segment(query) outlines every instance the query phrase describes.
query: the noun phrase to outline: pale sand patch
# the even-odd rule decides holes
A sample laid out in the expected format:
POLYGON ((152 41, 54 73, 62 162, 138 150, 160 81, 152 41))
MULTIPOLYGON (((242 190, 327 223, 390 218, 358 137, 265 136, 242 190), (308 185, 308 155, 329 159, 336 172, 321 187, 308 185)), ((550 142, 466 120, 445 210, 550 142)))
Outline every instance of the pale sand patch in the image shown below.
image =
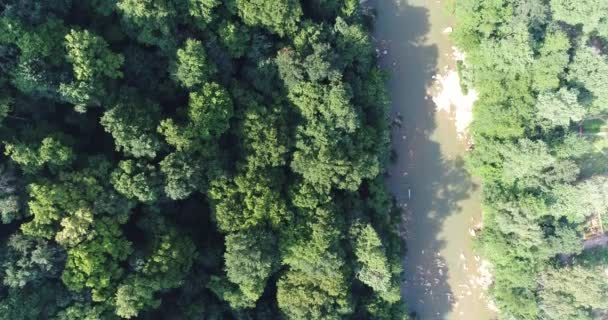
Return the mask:
MULTIPOLYGON (((477 93, 473 89, 469 89, 466 95, 461 90, 460 80, 457 70, 447 69, 444 73, 435 75, 435 85, 436 91, 432 98, 436 106, 438 111, 448 112, 454 121, 459 138, 466 139, 467 134, 467 130, 473 118, 473 106, 478 97, 477 93)), ((456 61, 464 61, 465 57, 464 53, 460 52, 457 48, 453 47, 453 51, 452 58, 456 61)))
POLYGON ((459 137, 464 138, 466 135, 467 130, 473 118, 473 106, 478 97, 475 90, 470 89, 467 95, 463 95, 460 84, 460 79, 457 72, 454 70, 448 70, 446 74, 436 76, 436 80, 438 91, 432 98, 438 110, 450 113, 455 123, 456 129, 459 137))

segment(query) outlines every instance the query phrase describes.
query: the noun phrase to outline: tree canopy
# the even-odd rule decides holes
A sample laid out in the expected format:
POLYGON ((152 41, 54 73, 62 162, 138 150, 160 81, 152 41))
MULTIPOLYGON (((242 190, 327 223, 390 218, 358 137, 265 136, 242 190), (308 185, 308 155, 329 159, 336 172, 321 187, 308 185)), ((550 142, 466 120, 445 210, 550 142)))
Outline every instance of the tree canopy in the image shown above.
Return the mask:
MULTIPOLYGON (((391 319, 407 317, 399 295, 399 239, 393 227, 400 220, 381 181, 388 159, 388 101, 384 86, 385 75, 377 66, 367 24, 370 15, 354 0, 118 0, 54 1, 0 0, 0 141, 4 155, 0 160, 0 319, 307 319, 391 319)), ((556 119, 548 109, 548 121, 556 119)))
POLYGON ((495 279, 491 289, 492 297, 503 319, 597 319, 608 312, 608 306, 604 303, 606 292, 606 249, 590 250, 592 242, 584 243, 586 239, 606 236, 591 227, 598 224, 608 225, 601 217, 606 215, 606 174, 605 157, 608 145, 603 131, 606 119, 606 64, 608 56, 605 50, 608 7, 606 1, 582 0, 521 1, 517 0, 465 0, 456 2, 454 8, 458 23, 453 34, 456 44, 467 53, 463 67, 468 76, 467 87, 477 90, 479 98, 474 107, 474 120, 470 128, 474 147, 468 160, 470 170, 483 179, 484 227, 478 242, 481 251, 493 265, 495 279))

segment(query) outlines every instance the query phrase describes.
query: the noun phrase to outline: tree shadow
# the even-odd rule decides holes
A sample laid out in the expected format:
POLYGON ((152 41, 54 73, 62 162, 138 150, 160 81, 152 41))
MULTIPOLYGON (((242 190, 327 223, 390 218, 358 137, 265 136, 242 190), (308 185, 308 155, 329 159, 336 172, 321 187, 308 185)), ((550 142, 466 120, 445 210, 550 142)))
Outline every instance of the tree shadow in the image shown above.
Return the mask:
POLYGON ((392 146, 398 159, 389 166, 388 183, 398 205, 403 208, 403 219, 402 228, 408 249, 404 262, 404 282, 402 286, 402 294, 410 310, 423 319, 444 319, 452 309, 455 299, 453 291, 448 282, 450 271, 445 260, 439 253, 446 245, 439 235, 446 218, 459 211, 459 202, 468 198, 475 186, 464 168, 464 162, 461 158, 443 159, 439 144, 431 140, 431 135, 437 126, 435 119, 435 106, 427 93, 438 70, 438 46, 425 44, 425 35, 430 32, 429 13, 426 8, 408 5, 407 0, 370 0, 369 4, 376 9, 375 40, 382 67, 390 72, 389 89, 392 103, 391 117, 393 121, 392 146))

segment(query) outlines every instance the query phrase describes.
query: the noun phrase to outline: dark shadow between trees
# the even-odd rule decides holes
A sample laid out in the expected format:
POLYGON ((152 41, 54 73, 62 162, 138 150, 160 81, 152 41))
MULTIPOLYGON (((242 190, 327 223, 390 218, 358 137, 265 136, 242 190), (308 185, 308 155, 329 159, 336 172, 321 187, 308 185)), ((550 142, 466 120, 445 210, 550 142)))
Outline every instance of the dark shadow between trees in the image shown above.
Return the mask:
POLYGON ((409 5, 406 0, 371 0, 369 4, 376 9, 375 40, 382 67, 391 73, 388 83, 392 102, 391 115, 392 119, 402 118, 400 126, 393 121, 392 146, 397 157, 396 161, 389 166, 389 186, 397 202, 403 209, 403 228, 407 251, 404 261, 404 282, 402 286, 402 294, 411 312, 415 312, 421 319, 443 319, 451 311, 454 294, 447 281, 450 272, 443 257, 438 254, 445 244, 439 237, 444 220, 459 209, 457 204, 462 200, 467 199, 474 186, 469 175, 465 172, 463 159, 443 160, 439 144, 431 140, 430 136, 437 126, 435 122, 435 107, 427 92, 437 71, 438 47, 425 44, 425 36, 430 30, 428 9, 409 5))

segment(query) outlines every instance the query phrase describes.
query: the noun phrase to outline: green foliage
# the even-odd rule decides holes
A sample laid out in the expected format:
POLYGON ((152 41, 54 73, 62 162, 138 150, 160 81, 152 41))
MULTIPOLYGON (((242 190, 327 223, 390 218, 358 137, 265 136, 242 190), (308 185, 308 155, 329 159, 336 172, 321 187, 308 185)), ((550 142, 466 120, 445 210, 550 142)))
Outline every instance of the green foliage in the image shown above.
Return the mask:
POLYGON ((243 20, 245 24, 252 26, 262 26, 267 28, 272 32, 282 36, 292 34, 297 30, 298 24, 303 13, 301 8, 300 1, 294 0, 278 0, 274 1, 264 0, 236 0, 239 15, 243 20))
POLYGON ((262 172, 248 171, 244 174, 237 176, 232 179, 225 177, 221 177, 213 181, 208 194, 213 201, 216 221, 220 230, 230 232, 247 229, 266 222, 276 226, 288 217, 289 213, 285 202, 282 198, 278 185, 280 181, 280 176, 262 172))
MULTIPOLYGON (((584 46, 577 49, 569 68, 568 80, 590 92, 593 96, 593 105, 599 109, 605 111, 608 101, 608 86, 606 83, 606 72, 608 72, 608 58, 598 53, 595 48, 584 46)), ((590 97, 586 97, 587 101, 590 97)))
MULTIPOLYGON (((389 131, 386 74, 380 70, 358 0, 115 0, 55 1, 5 0, 0 9, 0 139, 6 157, 0 161, 0 212, 2 235, 0 242, 0 319, 280 319, 406 319, 399 291, 399 244, 389 212, 390 200, 380 177, 388 158, 389 131), (350 232, 362 220, 371 224, 360 237, 350 232)), ((566 227, 553 231, 569 241, 556 241, 552 247, 575 251, 572 239, 580 230, 566 227)), ((546 144, 557 163, 570 151, 552 151, 553 143, 546 144)), ((579 92, 580 104, 588 108, 583 87, 571 86, 579 92)), ((546 205, 569 209, 576 204, 555 202, 546 205)), ((582 162, 591 145, 576 151, 582 162)), ((533 120, 536 111, 532 100, 527 116, 533 120)), ((571 138, 569 143, 584 146, 571 138)))
POLYGON ((536 106, 537 110, 537 117, 538 117, 549 122, 549 127, 554 127, 559 126, 568 127, 571 121, 576 122, 580 121, 586 115, 587 111, 578 101, 578 91, 574 90, 568 90, 563 88, 556 92, 546 92, 539 95, 536 106))
POLYGON ((68 165, 73 161, 74 157, 72 149, 61 142, 59 138, 50 136, 43 139, 39 145, 33 146, 17 142, 13 144, 5 143, 5 155, 9 156, 15 163, 19 164, 22 169, 25 173, 33 174, 37 172, 46 165, 53 170, 57 170, 68 165))
POLYGON ((82 303, 76 303, 71 305, 57 314, 56 317, 57 320, 95 320, 103 318, 104 319, 113 319, 112 314, 108 314, 107 307, 103 305, 98 304, 82 303))
POLYGON ((196 250, 192 242, 187 235, 182 234, 175 228, 167 227, 165 222, 161 220, 155 232, 159 232, 156 236, 152 244, 152 250, 150 254, 146 259, 142 267, 142 274, 149 277, 154 280, 156 286, 158 286, 162 289, 175 288, 181 285, 184 277, 188 272, 192 265, 196 250))
POLYGON ((540 55, 534 65, 534 86, 538 91, 553 90, 559 88, 560 84, 560 80, 564 78, 565 70, 568 65, 570 58, 568 51, 571 47, 570 41, 566 34, 559 30, 547 34, 545 40, 540 49, 540 55))
POLYGON ((57 19, 49 19, 42 24, 35 26, 22 23, 20 20, 9 18, 5 16, 0 19, 0 29, 3 33, 0 39, 0 42, 14 44, 20 49, 20 61, 30 61, 34 59, 47 59, 54 64, 58 64, 60 60, 65 54, 62 41, 67 31, 62 21, 57 19))
POLYGON ((156 133, 156 123, 159 118, 160 111, 157 105, 148 101, 142 101, 135 97, 127 96, 110 109, 104 113, 100 120, 105 130, 113 136, 117 151, 121 151, 128 155, 136 157, 143 157, 154 158, 161 146, 160 140, 156 133))
POLYGON ((217 295, 221 299, 225 301, 229 304, 231 308, 237 310, 255 307, 255 303, 251 300, 246 297, 240 290, 238 286, 232 283, 225 278, 221 278, 217 276, 212 276, 208 284, 209 289, 217 295))
POLYGON ((175 64, 173 75, 183 86, 190 89, 197 86, 201 85, 214 75, 217 71, 215 66, 210 62, 201 41, 191 39, 187 39, 183 48, 177 49, 177 60, 175 64))
POLYGON ((7 290, 6 294, 0 300, 0 320, 7 320, 20 319, 29 320, 35 320, 43 318, 48 318, 56 312, 61 303, 61 299, 65 297, 65 290, 60 286, 53 282, 47 282, 39 286, 26 287, 16 289, 12 288, 7 290))
POLYGON ((222 134, 229 128, 229 121, 233 112, 233 104, 231 99, 225 89, 215 83, 207 83, 198 91, 190 93, 188 112, 188 122, 184 124, 178 124, 172 119, 166 119, 162 121, 158 127, 158 132, 165 136, 166 142, 175 147, 178 151, 184 150, 201 149, 205 144, 203 140, 209 140, 222 134))
POLYGON ((50 243, 44 240, 33 238, 20 234, 14 234, 9 240, 7 244, 9 249, 2 266, 3 272, 3 283, 10 288, 22 288, 29 283, 39 283, 49 278, 56 278, 59 273, 60 264, 64 257, 64 253, 61 249, 50 243))
POLYGON ((161 218, 147 216, 141 222, 139 226, 153 236, 153 239, 144 257, 137 262, 137 274, 129 277, 118 287, 115 297, 116 301, 116 314, 123 318, 132 318, 137 316, 141 311, 156 308, 161 304, 161 300, 156 297, 156 292, 164 290, 176 288, 182 285, 183 279, 190 269, 195 255, 195 247, 188 237, 179 233, 177 229, 168 225, 166 221, 161 218))
POLYGON ((22 218, 21 205, 18 197, 13 195, 9 195, 0 199, 0 221, 4 224, 8 224, 14 221, 22 218))
POLYGON ((156 308, 160 305, 161 301, 154 298, 155 285, 146 280, 145 278, 134 277, 129 279, 119 287, 116 293, 116 314, 122 318, 130 319, 131 318, 136 317, 141 310, 156 308))
POLYGON ((190 93, 188 113, 193 129, 197 137, 206 138, 210 136, 215 137, 220 135, 229 128, 229 120, 233 112, 232 102, 226 91, 216 83, 209 83, 204 85, 201 91, 190 93))
POLYGON ((59 90, 66 100, 76 105, 77 111, 83 111, 87 105, 99 105, 101 98, 105 95, 106 91, 99 83, 105 79, 115 79, 120 78, 124 75, 120 70, 125 58, 120 54, 113 53, 104 39, 86 30, 82 31, 72 30, 65 37, 66 41, 67 59, 73 66, 73 74, 76 81, 69 83, 62 83, 59 90))
POLYGON ((79 81, 90 81, 104 77, 114 79, 122 77, 123 75, 120 69, 124 61, 123 55, 113 53, 109 50, 108 45, 102 38, 91 33, 87 30, 81 31, 72 30, 66 36, 66 47, 68 60, 73 66, 74 78, 79 81))
POLYGON ((386 300, 391 303, 397 302, 400 298, 400 288, 398 283, 392 283, 390 265, 386 255, 385 249, 378 235, 372 226, 367 223, 358 233, 355 243, 355 254, 361 266, 357 274, 358 279, 370 287, 382 297, 386 300))
POLYGON ((248 166, 253 168, 276 167, 284 166, 287 162, 286 158, 289 151, 290 143, 288 132, 288 127, 284 112, 279 106, 267 107, 254 103, 244 111, 239 134, 244 137, 242 143, 248 166))
POLYGON ((575 266, 556 269, 552 267, 544 273, 542 277, 542 288, 540 296, 542 317, 546 319, 595 319, 592 310, 603 310, 608 309, 608 303, 605 298, 605 294, 608 290, 608 281, 605 275, 605 271, 600 266, 590 267, 584 267, 576 264, 575 266))
POLYGON ((607 94, 605 77, 607 62, 602 40, 608 7, 604 1, 588 0, 580 1, 562 0, 540 1, 466 0, 455 3, 455 11, 459 25, 455 27, 454 39, 467 56, 464 66, 469 79, 478 94, 471 131, 475 147, 468 160, 468 167, 483 179, 484 191, 484 227, 479 242, 480 249, 493 265, 495 278, 491 289, 492 299, 500 310, 500 317, 507 319, 593 319, 593 314, 604 314, 608 308, 599 298, 606 290, 604 281, 598 279, 602 271, 599 266, 577 264, 581 256, 592 253, 582 250, 590 245, 584 242, 583 234, 596 214, 606 212, 606 169, 594 161, 604 162, 603 138, 583 130, 584 123, 606 117, 607 94))
POLYGON ((237 22, 230 21, 226 21, 221 25, 218 31, 219 38, 222 43, 229 53, 233 58, 239 58, 245 55, 245 54, 248 49, 250 41, 250 31, 243 25, 237 22))
POLYGON ((222 4, 222 1, 218 0, 188 0, 188 11, 190 15, 194 17, 196 22, 197 26, 205 26, 211 22, 215 17, 214 13, 214 9, 222 4))
POLYGON ((555 20, 562 21, 574 26, 581 25, 584 32, 589 33, 596 30, 601 23, 607 23, 605 13, 608 12, 608 5, 606 2, 599 0, 584 0, 580 1, 570 0, 552 0, 550 1, 555 20))
POLYGON ((359 128, 359 120, 356 112, 350 102, 351 94, 340 82, 329 88, 309 83, 296 87, 290 94, 293 102, 299 109, 307 121, 305 125, 298 127, 296 139, 296 150, 292 164, 293 170, 301 175, 307 180, 326 188, 336 187, 341 189, 356 190, 364 178, 370 178, 376 176, 379 172, 380 161, 374 156, 370 156, 363 150, 373 147, 373 135, 366 135, 365 129, 359 128))
POLYGON ((164 176, 165 183, 164 190, 168 197, 175 200, 185 199, 202 185, 204 177, 204 168, 202 168, 201 163, 195 162, 192 154, 178 151, 170 154, 160 162, 160 169, 164 176))
POLYGON ((38 183, 33 183, 28 186, 30 199, 28 203, 29 211, 34 219, 20 226, 25 234, 50 239, 54 237, 61 219, 77 213, 83 217, 88 215, 87 210, 91 210, 95 214, 107 214, 114 216, 117 221, 125 218, 131 208, 131 204, 117 196, 110 188, 106 181, 102 181, 109 173, 102 168, 104 162, 96 163, 98 171, 86 170, 66 174, 55 183, 43 180, 38 183), (112 203, 104 203, 107 201, 112 203))
POLYGON ((178 15, 178 11, 183 4, 179 4, 177 1, 169 0, 162 0, 158 1, 154 0, 118 0, 116 4, 117 10, 121 15, 123 19, 123 23, 128 32, 132 34, 134 38, 143 43, 149 45, 157 45, 166 50, 172 49, 175 45, 175 39, 171 38, 172 33, 176 32, 176 19, 178 15))
POLYGON ((120 162, 117 169, 112 173, 111 180, 115 189, 126 197, 132 199, 136 199, 141 202, 148 203, 156 202, 160 196, 162 189, 162 181, 159 173, 154 166, 140 162, 136 162, 132 160, 126 160, 120 162))
POLYGON ((62 245, 72 247, 80 243, 85 240, 91 240, 93 235, 91 234, 89 230, 93 223, 93 214, 90 210, 84 209, 78 209, 73 215, 63 218, 60 223, 62 228, 62 230, 55 235, 55 240, 62 245))
POLYGON ((278 259, 277 255, 273 247, 277 240, 268 231, 252 229, 248 231, 240 232, 227 235, 225 243, 226 247, 225 259, 227 278, 233 283, 237 284, 240 290, 246 299, 254 303, 259 299, 263 292, 267 281, 276 268, 278 259))
POLYGON ((116 281, 120 278, 124 271, 121 266, 121 262, 125 261, 132 251, 131 244, 128 240, 124 238, 118 224, 108 218, 104 218, 96 221, 92 231, 93 235, 92 239, 84 242, 69 250, 66 265, 61 278, 65 284, 70 290, 79 291, 86 287, 91 289, 93 301, 103 301, 109 298, 115 289, 116 281))
POLYGON ((23 205, 19 192, 22 192, 22 186, 17 178, 14 167, 5 165, 0 166, 0 221, 4 224, 8 224, 21 219, 24 218, 23 205))
POLYGON ((277 300, 281 310, 289 319, 339 319, 353 311, 347 287, 346 278, 345 261, 336 247, 339 233, 332 224, 332 212, 326 209, 317 209, 313 214, 313 220, 308 223, 307 227, 311 230, 310 235, 304 237, 289 247, 283 262, 289 266, 289 270, 278 282, 277 300))

